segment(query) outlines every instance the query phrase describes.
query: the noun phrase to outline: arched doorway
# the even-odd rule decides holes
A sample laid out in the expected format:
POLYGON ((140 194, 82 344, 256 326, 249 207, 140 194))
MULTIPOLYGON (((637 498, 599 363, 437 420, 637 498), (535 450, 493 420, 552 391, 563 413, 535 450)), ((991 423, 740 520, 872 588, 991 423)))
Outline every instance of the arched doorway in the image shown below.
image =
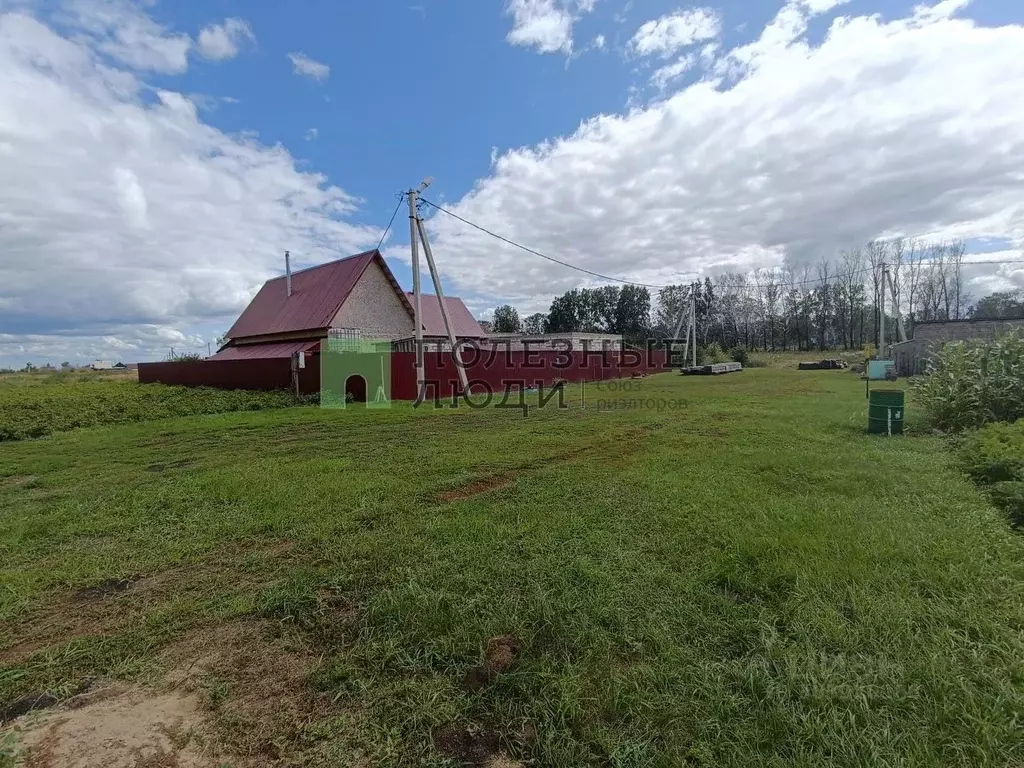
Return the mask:
POLYGON ((366 403, 367 385, 366 380, 361 375, 353 374, 346 379, 345 386, 345 396, 346 402, 355 402, 366 403))

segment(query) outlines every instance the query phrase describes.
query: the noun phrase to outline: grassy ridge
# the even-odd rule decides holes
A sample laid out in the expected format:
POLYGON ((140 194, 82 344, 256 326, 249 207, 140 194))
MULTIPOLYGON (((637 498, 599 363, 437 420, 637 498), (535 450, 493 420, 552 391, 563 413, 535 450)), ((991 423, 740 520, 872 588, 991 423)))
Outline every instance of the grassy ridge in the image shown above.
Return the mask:
POLYGON ((77 428, 126 423, 181 416, 283 407, 291 404, 291 397, 285 393, 248 392, 158 385, 140 385, 133 374, 112 376, 91 374, 17 374, 0 377, 0 442, 40 437, 77 428))
POLYGON ((68 688, 87 675, 146 675, 159 648, 190 627, 256 613, 316 643, 321 658, 308 683, 333 701, 333 714, 281 742, 307 765, 348 765, 357 750, 379 765, 445 765, 432 734, 452 724, 499 731, 503 750, 542 766, 1006 765, 1022 760, 1018 715, 1024 708, 1023 541, 958 471, 940 439, 867 437, 863 383, 849 373, 763 369, 720 378, 652 376, 627 393, 588 388, 587 409, 573 386, 569 411, 545 409, 525 418, 511 410, 328 412, 302 408, 69 433, 0 448, 0 649, 17 644, 35 618, 83 586, 114 578, 181 570, 199 575, 189 587, 135 606, 113 630, 50 639, 32 655, 0 663, 0 702, 28 690, 68 688), (490 637, 513 635, 523 646, 515 665, 479 690, 464 682, 490 637), (598 398, 686 400, 687 407, 668 410, 598 408, 598 398), (283 559, 266 555, 283 541, 289 546, 283 559))

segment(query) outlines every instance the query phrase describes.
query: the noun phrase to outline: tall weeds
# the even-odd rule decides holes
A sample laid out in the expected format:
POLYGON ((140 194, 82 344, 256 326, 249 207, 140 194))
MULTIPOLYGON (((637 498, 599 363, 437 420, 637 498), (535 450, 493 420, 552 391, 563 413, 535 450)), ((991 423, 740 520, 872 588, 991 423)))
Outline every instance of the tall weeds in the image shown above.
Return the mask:
POLYGON ((915 382, 914 389, 916 400, 925 408, 931 425, 943 430, 956 432, 979 427, 988 422, 1014 421, 1024 417, 1024 338, 1018 333, 1010 333, 990 342, 949 342, 931 358, 928 375, 915 382))

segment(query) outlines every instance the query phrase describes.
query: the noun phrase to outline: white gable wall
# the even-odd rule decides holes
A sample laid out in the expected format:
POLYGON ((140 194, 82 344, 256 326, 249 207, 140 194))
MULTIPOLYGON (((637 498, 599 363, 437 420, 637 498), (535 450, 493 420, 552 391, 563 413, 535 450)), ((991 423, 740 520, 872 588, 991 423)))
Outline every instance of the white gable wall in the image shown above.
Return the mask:
POLYGON ((413 321, 390 281, 378 262, 374 260, 367 268, 352 290, 332 322, 331 328, 358 329, 362 338, 390 339, 406 338, 414 333, 413 321))

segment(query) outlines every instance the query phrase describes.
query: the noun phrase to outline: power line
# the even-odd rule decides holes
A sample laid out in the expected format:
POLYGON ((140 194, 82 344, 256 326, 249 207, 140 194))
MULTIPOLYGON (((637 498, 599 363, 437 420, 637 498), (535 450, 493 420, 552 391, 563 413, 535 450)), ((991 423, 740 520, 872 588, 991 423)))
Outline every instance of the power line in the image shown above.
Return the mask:
MULTIPOLYGON (((971 266, 991 264, 997 265, 1002 264, 1011 264, 1024 263, 1024 259, 1009 259, 1007 260, 979 261, 962 261, 959 266, 971 266)), ((922 262, 926 264, 933 264, 939 262, 922 262)))
POLYGON ((502 236, 468 220, 424 198, 420 198, 425 204, 499 240, 531 254, 560 265, 605 280, 640 287, 662 289, 670 286, 642 283, 606 275, 554 258, 502 236))
MULTIPOLYGON (((642 283, 606 275, 554 258, 496 233, 430 201, 421 197, 423 203, 459 221, 499 240, 531 254, 568 268, 606 280, 614 282, 648 288, 663 289, 671 286, 642 283)), ((1024 263, 1024 259, 1011 259, 975 262, 971 261, 960 262, 962 266, 1011 264, 1024 263)), ((825 283, 825 278, 820 277, 813 279, 775 284, 775 288, 788 288, 816 283, 821 284, 825 283)), ((866 274, 873 271, 875 267, 869 266, 852 272, 838 273, 834 276, 836 280, 847 279, 856 275, 866 274)), ((931 265, 939 262, 931 261, 914 262, 915 265, 931 265)))
POLYGON ((398 193, 398 202, 386 228, 382 234, 382 235, 375 250, 379 250, 392 226, 395 219, 405 197, 405 193, 398 193))

